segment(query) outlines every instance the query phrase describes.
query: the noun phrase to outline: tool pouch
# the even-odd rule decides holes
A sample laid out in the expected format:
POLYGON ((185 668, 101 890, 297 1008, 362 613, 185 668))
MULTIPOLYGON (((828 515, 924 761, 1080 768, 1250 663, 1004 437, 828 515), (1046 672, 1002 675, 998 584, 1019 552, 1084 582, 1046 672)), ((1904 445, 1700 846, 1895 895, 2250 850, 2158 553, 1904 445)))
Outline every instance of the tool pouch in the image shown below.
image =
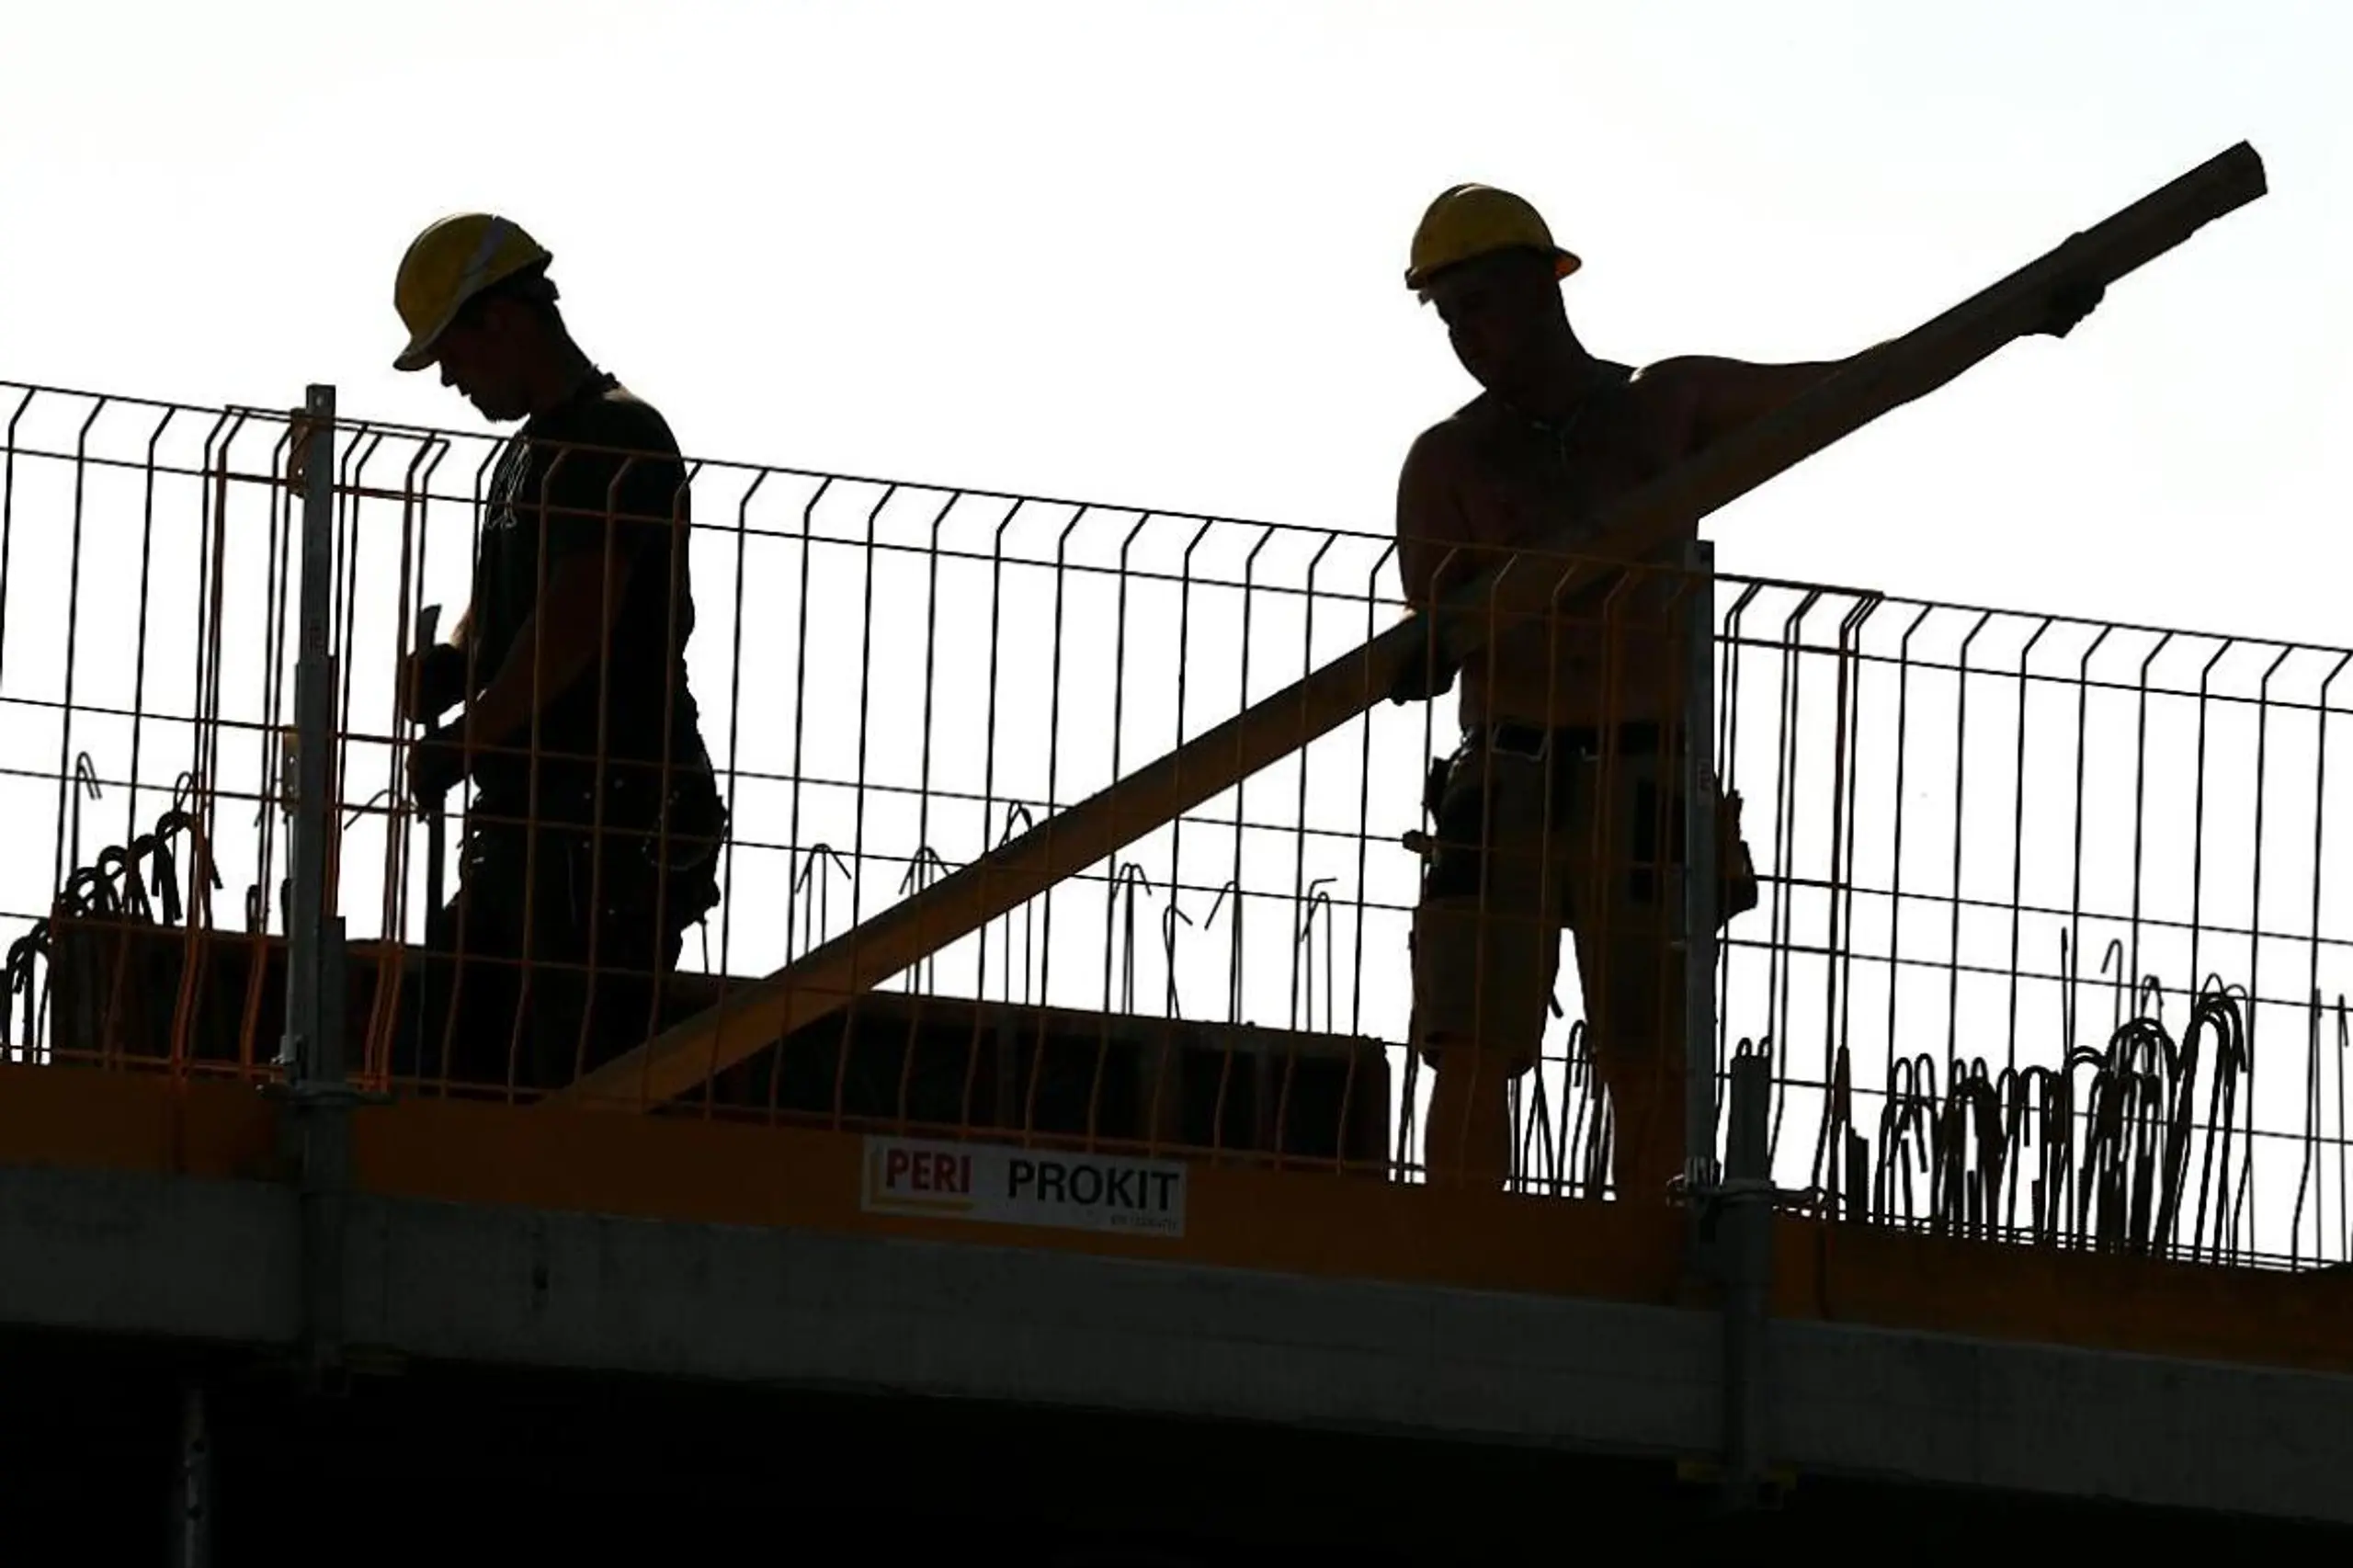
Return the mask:
MULTIPOLYGON (((1423 803, 1433 825, 1442 820, 1442 808, 1449 787, 1483 789, 1486 801, 1486 830, 1495 846, 1526 847, 1542 855, 1547 846, 1547 813, 1541 791, 1541 766, 1508 758, 1501 768, 1494 766, 1497 759, 1482 757, 1471 762, 1477 779, 1456 782, 1458 759, 1448 755, 1434 757, 1426 775, 1423 803)), ((1717 877, 1716 926, 1719 929, 1759 904, 1760 888, 1751 848, 1742 829, 1743 798, 1737 790, 1714 791, 1717 877)), ((1408 834, 1406 844, 1426 857, 1436 852, 1435 835, 1408 834)))
POLYGON ((1743 800, 1738 791, 1719 790, 1716 801, 1716 847, 1719 866, 1717 919, 1718 928, 1758 905, 1760 892, 1751 850, 1741 827, 1743 800))
POLYGON ((1456 845, 1458 851, 1497 850, 1518 856, 1560 857, 1550 829, 1542 762, 1509 756, 1498 756, 1472 752, 1434 756, 1426 774, 1422 801, 1431 831, 1406 834, 1404 842, 1427 860, 1438 853, 1440 835, 1448 822, 1447 807, 1461 795, 1476 793, 1481 802, 1476 817, 1481 843, 1456 845))
POLYGON ((1560 953, 1564 874, 1548 849, 1543 764, 1473 754, 1436 759, 1426 778, 1425 801, 1436 831, 1478 835, 1485 843, 1452 846, 1478 869, 1475 876, 1442 872, 1446 892, 1427 881, 1414 912, 1409 940, 1414 983, 1410 1039, 1434 1065, 1444 1049, 1475 1047, 1491 1066, 1513 1076, 1533 1068, 1540 1055, 1560 953), (1458 811, 1469 794, 1482 801, 1471 825, 1458 811))
POLYGON ((1422 801, 1426 812, 1433 824, 1439 820, 1446 789, 1453 769, 1453 758, 1446 754, 1434 756, 1427 771, 1422 801))

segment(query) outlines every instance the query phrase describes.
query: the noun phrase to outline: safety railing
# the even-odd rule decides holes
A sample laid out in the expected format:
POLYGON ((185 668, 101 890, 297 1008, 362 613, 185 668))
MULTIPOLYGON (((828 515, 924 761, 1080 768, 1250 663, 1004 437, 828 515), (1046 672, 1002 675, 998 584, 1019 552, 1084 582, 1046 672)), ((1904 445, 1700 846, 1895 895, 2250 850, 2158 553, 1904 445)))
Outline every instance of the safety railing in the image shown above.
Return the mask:
POLYGON ((2353 978, 2347 853, 2346 651, 1888 598, 1799 585, 1749 583, 1726 596, 1722 740, 1765 844, 1766 904, 1730 936, 1719 983, 1734 1042, 1772 1053, 1776 1171, 1817 1187, 1840 1210, 1890 1221, 2248 1260, 2339 1261, 2347 1256, 2345 994, 2353 978))
MULTIPOLYGON (((2344 1077, 2352 921, 2343 875, 2345 653, 1662 569, 1636 595, 1558 596, 1552 639, 1654 611, 1701 640, 1662 635, 1597 679, 1601 718, 1644 699, 1707 732, 1757 871, 1759 901, 1714 937, 1712 1055, 1770 1059, 1772 1175, 1842 1217, 1990 1236, 2301 1265, 2353 1258, 2344 1077)), ((1402 609, 1392 539, 698 460, 690 463, 695 626, 687 668, 729 820, 710 913, 688 935, 665 997, 613 1039, 635 1041, 790 964, 1368 640, 1402 609)), ((17 804, 0 875, 14 921, 8 1061, 268 1078, 282 1074, 301 518, 289 416, 0 385, 0 768, 17 804)), ((647 1108, 665 1113, 976 1138, 1005 1135, 1423 1180, 1433 1074, 1406 1046, 1429 763, 1453 747, 1459 685, 1432 701, 1385 704, 1201 801, 779 1042, 647 1108)), ((332 908, 344 920, 344 1060, 369 1090, 529 1097, 617 1047, 581 1031, 535 1069, 525 1028, 433 1028, 426 998, 498 967, 486 951, 443 969, 419 958, 432 893, 460 886, 458 846, 492 811, 460 790, 445 840, 412 807, 396 681, 424 607, 466 605, 504 437, 342 421, 331 437, 332 908)), ((1515 1187, 1563 1198, 1603 1196, 1627 1110, 1597 1067, 1576 964, 1563 963, 1537 1067, 1509 1085, 1515 1187)), ((574 965, 549 959, 532 971, 543 1001, 574 965)))

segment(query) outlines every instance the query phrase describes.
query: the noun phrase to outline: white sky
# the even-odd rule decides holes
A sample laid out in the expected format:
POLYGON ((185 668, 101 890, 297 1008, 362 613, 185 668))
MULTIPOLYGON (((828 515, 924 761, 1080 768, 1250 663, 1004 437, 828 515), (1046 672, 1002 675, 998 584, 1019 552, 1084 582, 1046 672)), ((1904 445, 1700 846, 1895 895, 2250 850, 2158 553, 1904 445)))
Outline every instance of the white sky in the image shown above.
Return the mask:
POLYGON ((553 248, 578 328, 592 350, 665 407, 698 453, 1303 522, 1383 528, 1402 445, 1466 392, 1438 330, 1399 285, 1406 236, 1430 194, 1465 177, 1523 189, 1588 262, 1569 301, 1597 350, 1638 360, 1693 350, 1762 358, 1834 356, 1904 329, 2242 137, 2266 154, 2275 194, 2127 283, 2075 339, 2023 345, 1719 519, 1724 567, 2325 641, 2343 625, 2318 562, 2346 472, 2331 437, 2353 407, 2342 373, 2353 335, 2339 265, 2353 213, 2353 118, 2334 109, 2349 22, 2325 4, 1656 5, 1067 5, 449 3, 177 6, 87 1, 16 17, 0 78, 0 342, 16 380, 276 406, 323 379, 368 413, 458 424, 471 413, 429 382, 392 374, 392 269, 413 230, 447 209, 510 209, 553 248))
POLYGON ((2027 341, 1716 517, 1723 570, 2321 643, 2348 639, 2332 536, 2344 502, 2353 312, 2342 278, 2353 213, 2353 117, 2336 108, 2352 20, 2327 4, 1586 4, 1075 5, 440 3, 177 6, 81 1, 14 17, 0 69, 0 379, 209 403, 291 404, 308 381, 334 381, 348 414, 468 428, 472 411, 431 379, 393 373, 392 267, 415 229, 449 210, 503 209, 551 246, 573 325, 592 354, 663 407, 696 455, 1365 531, 1387 528, 1397 463, 1411 436, 1472 390, 1400 278, 1412 224, 1437 189, 1470 178, 1520 189, 1586 259, 1567 297, 1590 347, 1634 362, 1693 351, 1761 358, 1833 358, 1904 330, 2240 139, 2265 155, 2273 193, 2125 281, 2067 342, 2027 341))

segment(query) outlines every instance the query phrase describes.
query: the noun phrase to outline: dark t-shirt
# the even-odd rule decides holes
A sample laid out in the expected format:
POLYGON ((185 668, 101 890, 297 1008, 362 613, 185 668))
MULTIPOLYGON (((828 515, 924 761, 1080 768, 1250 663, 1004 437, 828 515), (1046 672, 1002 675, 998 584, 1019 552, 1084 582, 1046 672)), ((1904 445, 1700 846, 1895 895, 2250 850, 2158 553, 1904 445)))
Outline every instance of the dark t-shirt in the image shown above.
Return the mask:
MULTIPOLYGON (((540 713, 539 799, 542 812, 565 811, 565 797, 585 797, 594 786, 593 756, 599 755, 597 701, 600 676, 605 685, 606 816, 655 796, 666 731, 672 784, 709 767, 685 674, 684 651, 695 619, 687 560, 689 509, 685 467, 674 435, 657 410, 599 371, 563 404, 530 418, 504 450, 493 473, 475 568, 473 599, 474 679, 487 685, 529 622, 545 578, 567 557, 612 546, 635 558, 603 661, 592 664, 540 713)), ((527 756, 485 757, 475 769, 478 784, 486 794, 515 800, 531 793, 527 756)), ((493 743, 522 750, 531 743, 528 731, 493 743)))

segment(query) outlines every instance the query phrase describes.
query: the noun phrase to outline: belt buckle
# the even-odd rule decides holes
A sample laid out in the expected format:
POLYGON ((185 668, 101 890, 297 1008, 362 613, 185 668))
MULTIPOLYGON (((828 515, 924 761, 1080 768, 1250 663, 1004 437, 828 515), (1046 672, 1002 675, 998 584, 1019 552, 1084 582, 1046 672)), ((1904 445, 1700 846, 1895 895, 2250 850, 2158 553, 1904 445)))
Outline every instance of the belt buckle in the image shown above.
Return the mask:
POLYGON ((1529 761, 1542 761, 1550 749, 1551 731, 1540 727, 1512 724, 1489 725, 1486 739, 1487 746, 1491 751, 1529 761), (1521 734, 1533 734, 1533 744, 1524 745, 1512 744, 1512 738, 1521 734))

